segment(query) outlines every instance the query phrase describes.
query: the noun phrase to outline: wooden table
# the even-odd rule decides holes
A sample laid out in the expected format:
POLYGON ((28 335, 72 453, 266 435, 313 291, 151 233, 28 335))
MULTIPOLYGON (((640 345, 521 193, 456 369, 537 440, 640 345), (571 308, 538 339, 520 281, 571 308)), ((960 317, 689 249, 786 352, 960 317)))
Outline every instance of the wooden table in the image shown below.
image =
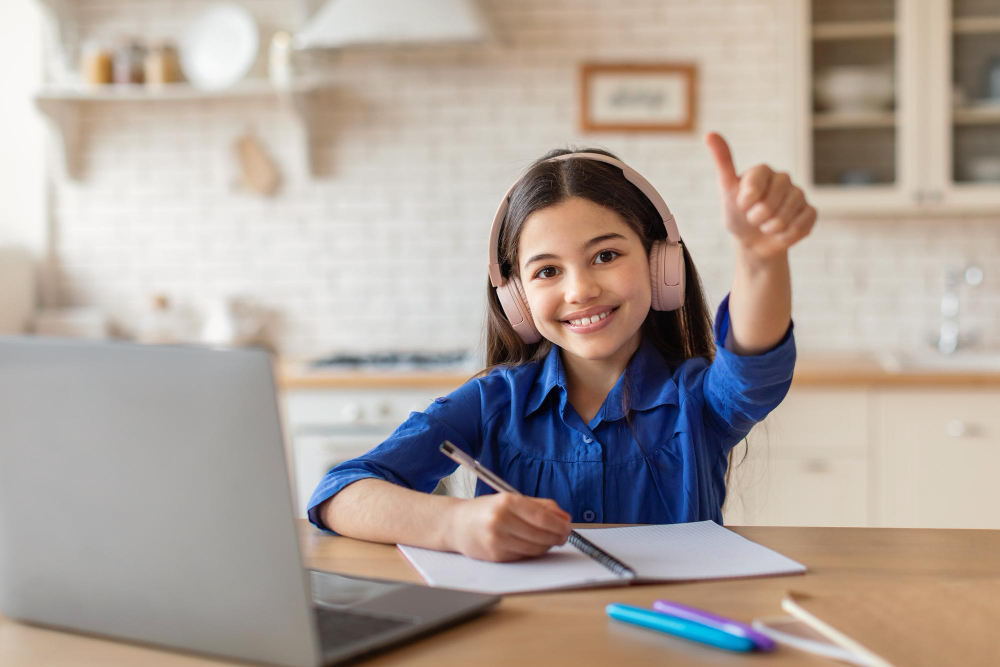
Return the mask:
MULTIPOLYGON (((369 665, 514 665, 524 667, 535 665, 736 664, 829 665, 834 663, 784 647, 771 654, 732 654, 610 621, 604 616, 604 605, 613 601, 649 606, 658 596, 673 599, 746 621, 759 616, 781 614, 780 601, 787 588, 817 592, 838 591, 872 582, 938 580, 1000 577, 1000 531, 914 529, 758 527, 734 527, 733 531, 807 565, 806 575, 668 585, 647 585, 545 594, 509 596, 483 616, 371 659, 369 665)), ((232 664, 204 658, 33 627, 0 619, 0 666, 27 667, 146 665, 167 667, 232 664)), ((302 523, 302 536, 306 567, 417 583, 421 581, 395 547, 327 536, 302 523)))

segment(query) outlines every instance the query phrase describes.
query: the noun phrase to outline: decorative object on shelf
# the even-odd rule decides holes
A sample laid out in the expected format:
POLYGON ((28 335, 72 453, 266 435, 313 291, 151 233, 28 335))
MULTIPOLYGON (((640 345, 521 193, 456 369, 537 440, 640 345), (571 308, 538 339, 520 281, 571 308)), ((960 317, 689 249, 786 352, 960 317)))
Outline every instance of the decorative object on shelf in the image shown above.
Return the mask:
POLYGON ((895 89, 893 69, 890 65, 879 66, 843 66, 831 67, 816 75, 814 83, 815 98, 818 104, 827 110, 848 113, 858 113, 887 110, 893 107, 895 96, 895 89))
POLYGON ((273 196, 277 191, 281 181, 280 175, 277 167, 257 138, 252 133, 247 132, 236 141, 235 148, 241 169, 241 186, 263 196, 273 196))
POLYGON ((89 85, 105 85, 113 82, 113 67, 114 57, 110 50, 102 42, 90 41, 84 45, 82 59, 82 77, 84 82, 89 85))
POLYGON ((271 38, 268 57, 268 75, 271 82, 276 88, 286 88, 290 86, 295 74, 293 63, 294 54, 292 48, 292 35, 286 31, 278 31, 271 38))
POLYGON ((400 44, 466 42, 482 42, 488 38, 489 31, 475 0, 422 0, 418 3, 411 0, 328 0, 303 29, 294 36, 293 41, 296 49, 337 48, 368 44, 400 44))
POLYGON ((183 344, 200 342, 200 334, 202 323, 202 315, 194 305, 188 302, 172 298, 162 291, 150 294, 148 303, 139 313, 134 323, 122 324, 115 327, 122 336, 132 337, 138 342, 154 344, 183 344))
POLYGON ((211 6, 191 23, 181 41, 181 65, 188 80, 196 87, 208 90, 219 90, 231 87, 245 77, 255 62, 259 48, 260 37, 257 25, 250 13, 241 6, 231 3, 219 3, 211 6))
POLYGON ((980 156, 969 159, 966 168, 968 176, 971 180, 979 182, 1000 182, 1000 157, 990 156, 980 156))
POLYGON ((180 82, 182 79, 180 69, 179 58, 177 50, 173 43, 168 40, 158 40, 150 43, 144 64, 145 80, 147 85, 155 86, 180 82))
POLYGON ((984 91, 984 97, 997 103, 1000 103, 1000 56, 994 56, 991 60, 989 65, 986 69, 986 73, 984 91))
POLYGON ((691 132, 694 127, 696 92, 696 70, 694 65, 685 63, 607 64, 587 63, 580 67, 580 97, 579 120, 580 130, 587 132, 614 131, 637 132, 691 132))
POLYGON ((144 82, 145 75, 144 70, 144 62, 146 54, 146 49, 138 39, 132 38, 123 38, 115 52, 113 67, 113 79, 115 84, 140 84, 144 82))
POLYGON ((866 185, 878 183, 878 176, 874 170, 868 168, 847 169, 839 173, 838 180, 841 184, 850 185, 866 185))
POLYGON ((199 342, 211 345, 230 346, 253 345, 273 349, 267 333, 268 324, 273 318, 272 312, 244 297, 231 296, 215 299, 209 302, 203 324, 199 334, 199 342))

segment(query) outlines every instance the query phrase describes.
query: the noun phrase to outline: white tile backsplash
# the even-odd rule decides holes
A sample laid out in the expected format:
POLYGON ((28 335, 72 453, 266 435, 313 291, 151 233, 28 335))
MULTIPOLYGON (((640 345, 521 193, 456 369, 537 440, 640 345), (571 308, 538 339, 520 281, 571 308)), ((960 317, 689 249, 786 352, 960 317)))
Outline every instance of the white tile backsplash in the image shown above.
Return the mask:
MULTIPOLYGON (((337 85, 317 96, 318 130, 314 139, 321 176, 309 176, 298 125, 274 100, 95 103, 82 108, 84 180, 76 184, 56 175, 53 196, 58 302, 104 306, 124 325, 137 321, 152 292, 165 292, 179 302, 199 304, 206 296, 241 293, 283 313, 277 344, 283 353, 297 357, 388 348, 445 349, 478 345, 481 331, 489 223, 502 193, 529 162, 556 145, 599 145, 618 153, 656 185, 676 215, 713 303, 726 293, 731 276, 732 250, 721 224, 714 170, 700 135, 712 128, 730 140, 740 170, 762 160, 781 170, 792 168, 788 94, 778 0, 548 0, 490 0, 481 4, 496 30, 499 43, 473 47, 373 48, 312 55, 312 68, 336 78, 337 85), (579 134, 576 128, 578 63, 597 60, 680 60, 698 64, 698 129, 689 135, 579 134), (273 200, 238 191, 232 143, 246 129, 256 134, 283 172, 282 190, 273 200)), ((936 328, 945 265, 970 259, 981 261, 987 278, 977 289, 963 291, 963 321, 989 344, 1000 345, 1000 236, 994 219, 833 221, 822 216, 813 236, 792 251, 796 331, 801 350, 920 347, 936 328)), ((78 4, 82 37, 125 34, 176 37, 205 4, 194 0, 94 0, 78 4)), ((294 16, 294 0, 242 1, 256 15, 266 37, 294 16)))

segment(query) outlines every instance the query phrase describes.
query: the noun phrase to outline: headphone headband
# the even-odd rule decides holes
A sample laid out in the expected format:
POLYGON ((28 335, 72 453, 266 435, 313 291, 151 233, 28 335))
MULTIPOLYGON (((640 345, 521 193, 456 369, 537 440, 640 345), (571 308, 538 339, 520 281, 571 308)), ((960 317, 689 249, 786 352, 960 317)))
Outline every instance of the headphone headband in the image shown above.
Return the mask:
MULTIPOLYGON (((638 172, 619 160, 599 153, 580 152, 560 155, 548 159, 538 164, 573 159, 588 159, 607 163, 619 168, 626 179, 638 188, 655 207, 665 228, 669 242, 675 244, 680 242, 679 232, 675 220, 665 202, 653 186, 638 172)), ((505 283, 500 269, 498 247, 500 230, 508 209, 510 197, 514 189, 523 179, 523 175, 509 187, 496 212, 491 228, 489 250, 489 272, 491 283, 494 287, 500 287, 505 283)))

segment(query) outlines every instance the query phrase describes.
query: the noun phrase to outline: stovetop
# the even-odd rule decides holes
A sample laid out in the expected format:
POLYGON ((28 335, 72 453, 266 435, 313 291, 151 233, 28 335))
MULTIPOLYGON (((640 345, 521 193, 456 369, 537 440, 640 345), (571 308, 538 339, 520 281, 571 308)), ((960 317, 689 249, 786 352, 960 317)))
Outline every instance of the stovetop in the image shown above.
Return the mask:
POLYGON ((473 367, 475 360, 472 353, 467 350, 437 351, 393 351, 362 353, 339 353, 312 361, 310 367, 325 369, 336 369, 340 368, 355 369, 371 368, 383 370, 410 369, 422 369, 429 370, 473 367))

